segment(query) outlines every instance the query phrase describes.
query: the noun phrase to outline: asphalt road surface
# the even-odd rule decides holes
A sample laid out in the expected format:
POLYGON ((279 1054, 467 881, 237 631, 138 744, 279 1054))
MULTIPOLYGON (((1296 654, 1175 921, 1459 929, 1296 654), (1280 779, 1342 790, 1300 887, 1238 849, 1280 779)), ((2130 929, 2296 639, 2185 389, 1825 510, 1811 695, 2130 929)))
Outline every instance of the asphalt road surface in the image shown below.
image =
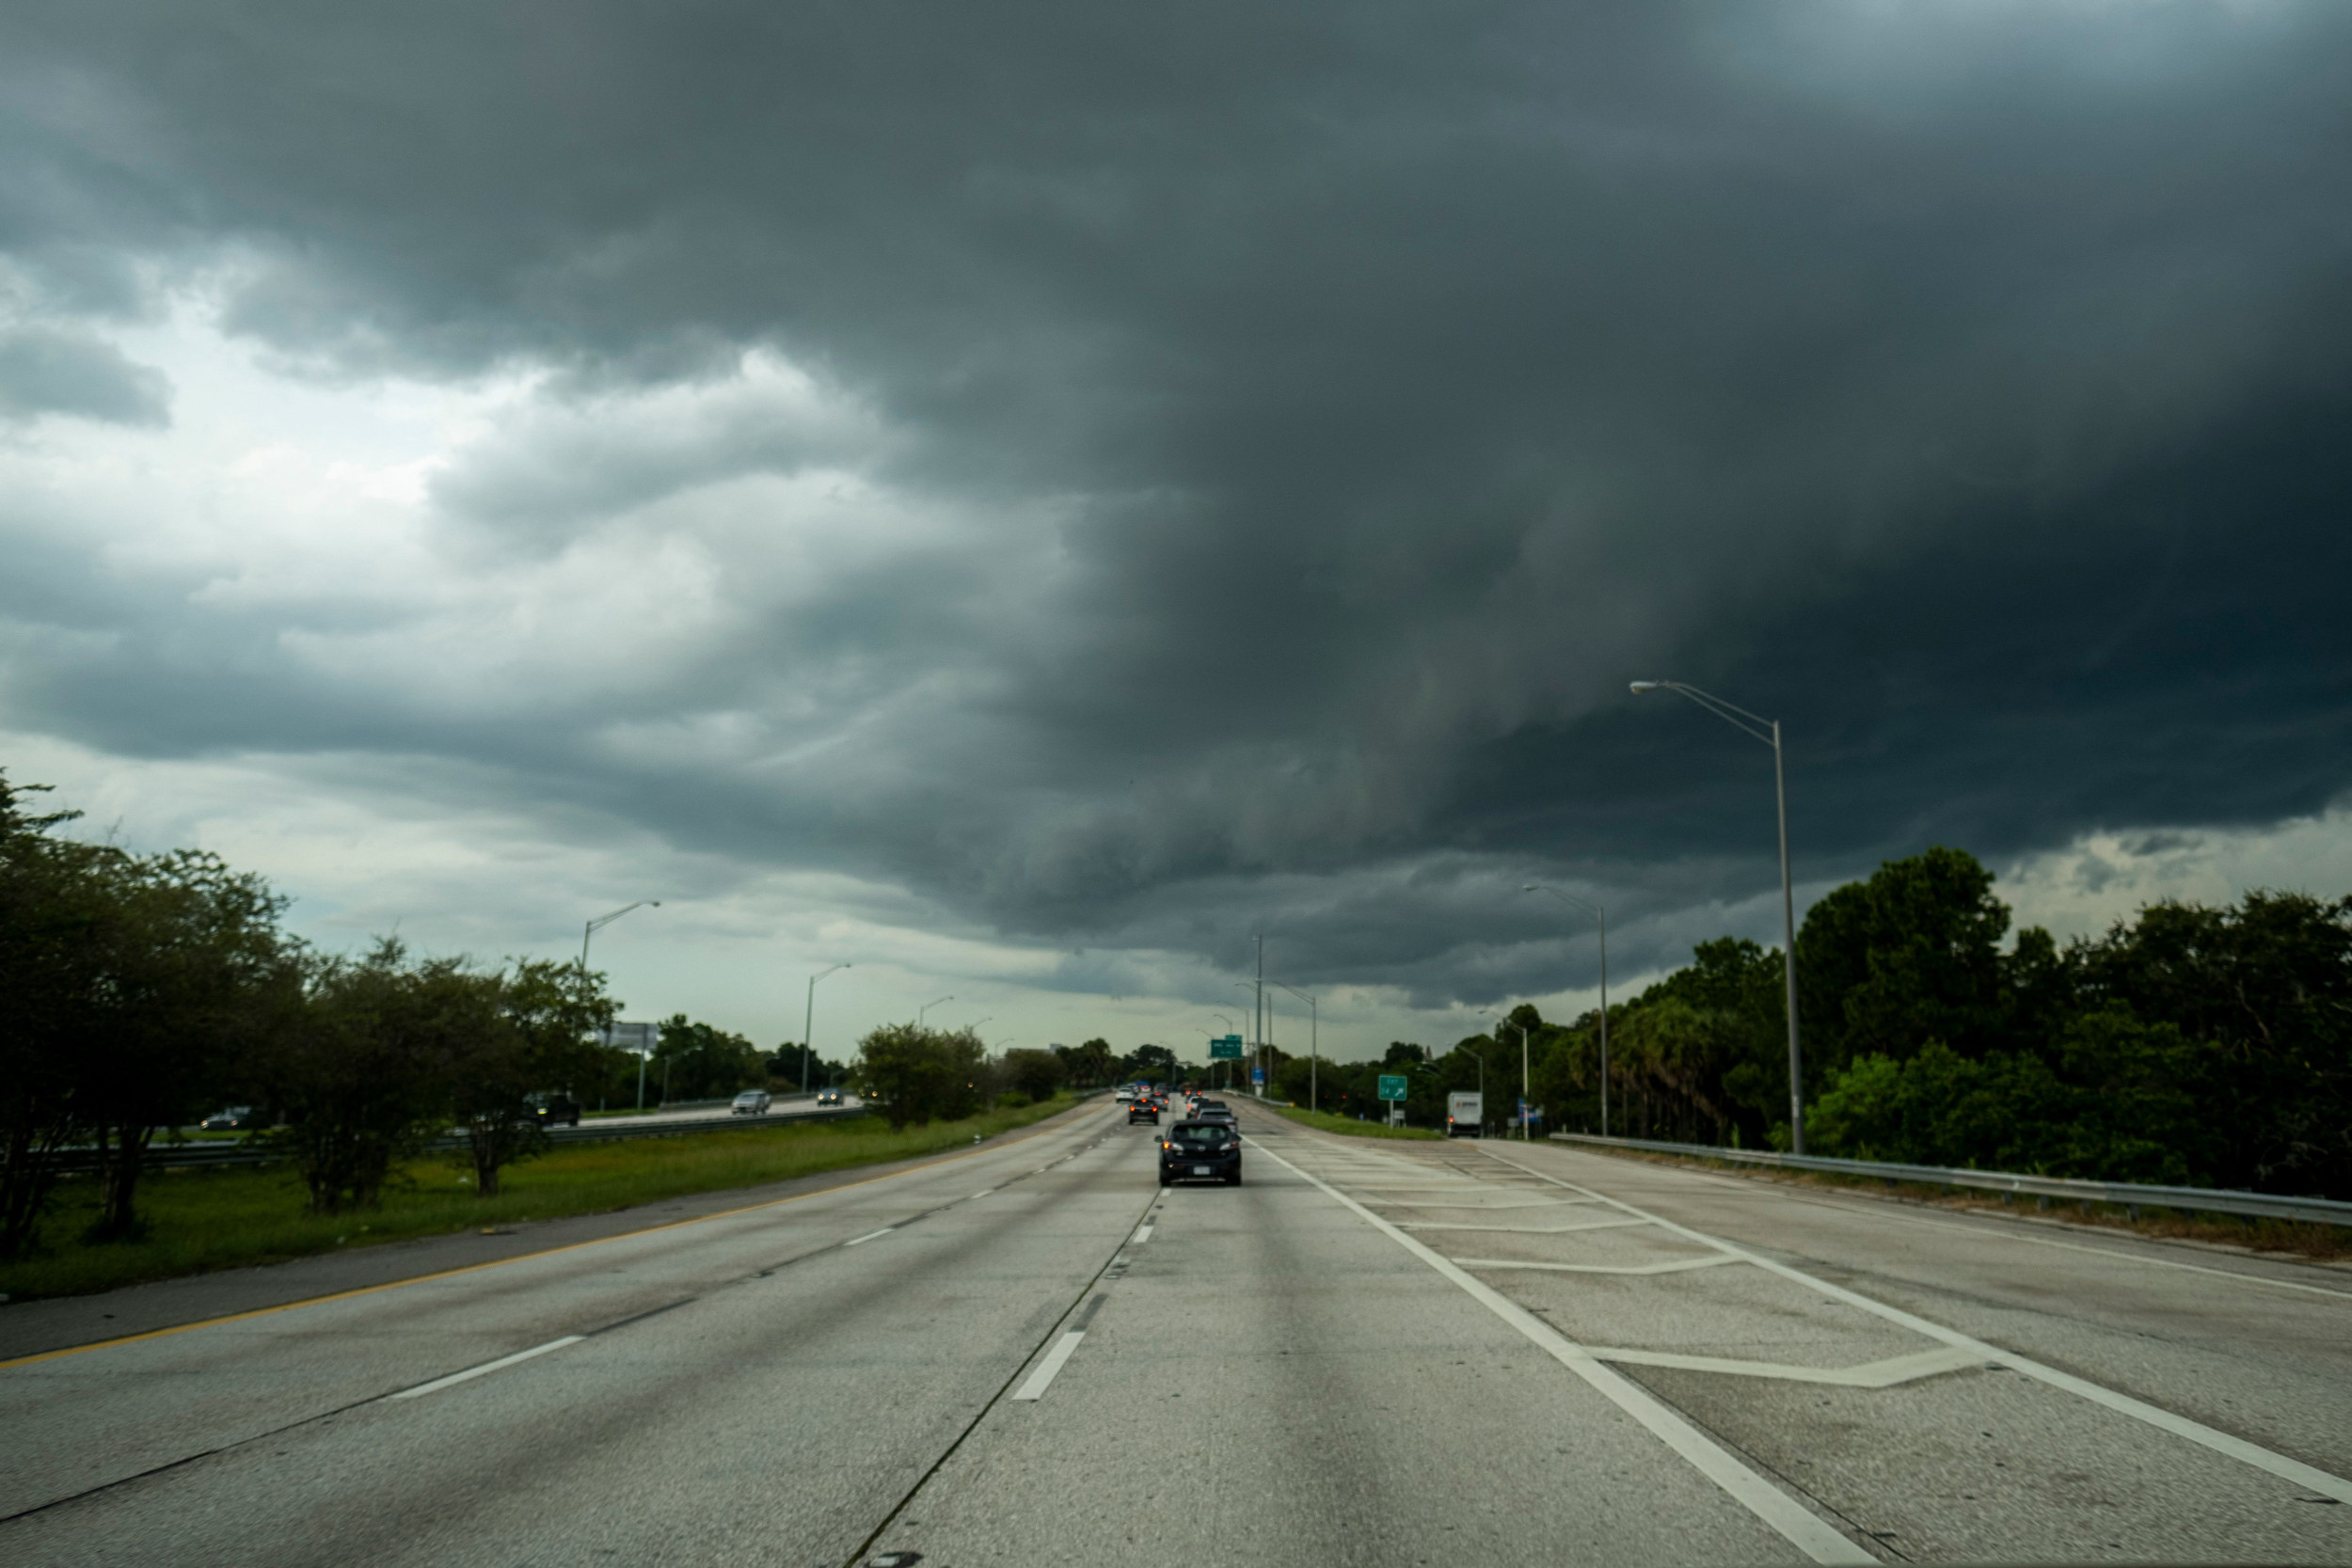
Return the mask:
MULTIPOLYGON (((2352 1274, 1672 1169, 1543 1146, 1333 1139, 1245 1106, 1245 1185, 1158 1187, 1154 1131, 1097 1104, 1017 1137, 872 1180, 300 1304, 0 1363, 0 1560, 9 1564, 675 1563, 1176 1564, 2188 1560, 2352 1562, 2352 1274)), ((284 1291, 253 1270, 255 1301, 284 1291)))
MULTIPOLYGON (((730 1104, 723 1101, 611 1115, 600 1114, 583 1117, 581 1127, 615 1127, 657 1124, 665 1121, 731 1116, 730 1104)), ((758 1114, 759 1119, 775 1120, 835 1108, 818 1105, 814 1092, 808 1095, 775 1096, 768 1112, 758 1114)), ((857 1108, 865 1102, 855 1095, 844 1094, 841 1108, 857 1108)))

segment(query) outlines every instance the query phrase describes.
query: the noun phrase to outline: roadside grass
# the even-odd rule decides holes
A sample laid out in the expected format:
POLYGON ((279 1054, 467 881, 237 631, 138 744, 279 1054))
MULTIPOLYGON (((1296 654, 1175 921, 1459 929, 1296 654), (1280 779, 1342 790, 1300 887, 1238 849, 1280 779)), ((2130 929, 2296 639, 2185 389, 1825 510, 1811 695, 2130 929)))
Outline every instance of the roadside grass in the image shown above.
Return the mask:
POLYGON ((1332 1113, 1315 1111, 1267 1101, 1263 1106, 1292 1120, 1318 1130, 1344 1135, 1375 1138, 1424 1140, 1442 1138, 1443 1134, 1431 1129, 1397 1128, 1382 1123, 1358 1120, 1332 1113))
POLYGON ((1977 1212, 2118 1231, 2148 1238, 2190 1240, 2258 1252, 2288 1254, 2318 1261, 2352 1261, 2352 1230, 2343 1227, 2257 1217, 2241 1217, 2142 1206, 2135 1215, 2127 1206, 2053 1199, 2044 1207, 2026 1200, 2005 1201, 1999 1194, 1834 1172, 1791 1171, 1651 1151, 1577 1146, 1582 1151, 1788 1184, 1825 1188, 1942 1209, 1977 1212))
POLYGON ((376 1209, 336 1215, 310 1215, 304 1189, 290 1166, 156 1171, 142 1179, 140 1208, 146 1234, 137 1239, 93 1244, 78 1241, 96 1216, 96 1182, 88 1178, 68 1178, 43 1226, 44 1243, 34 1255, 0 1266, 0 1294, 13 1300, 87 1293, 180 1275, 278 1261, 327 1251, 533 1220, 612 1211, 698 1193, 740 1187, 946 1151, 1047 1118, 1080 1102, 1065 1094, 1045 1101, 893 1133, 880 1117, 558 1147, 544 1156, 506 1168, 498 1197, 476 1198, 466 1182, 470 1169, 441 1154, 413 1162, 376 1209))

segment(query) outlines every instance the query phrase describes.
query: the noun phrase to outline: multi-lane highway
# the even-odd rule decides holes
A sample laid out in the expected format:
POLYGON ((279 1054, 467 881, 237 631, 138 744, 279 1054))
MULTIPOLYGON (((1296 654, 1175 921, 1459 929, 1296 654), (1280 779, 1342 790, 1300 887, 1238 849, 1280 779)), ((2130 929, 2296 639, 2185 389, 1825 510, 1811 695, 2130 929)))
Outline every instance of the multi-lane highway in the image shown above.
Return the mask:
POLYGON ((562 1247, 492 1260, 412 1252, 423 1276, 353 1284, 351 1258, 219 1278, 200 1291, 116 1298, 136 1338, 91 1340, 102 1303, 0 1308, 0 1561, 47 1563, 761 1563, 1308 1562, 1704 1562, 2027 1560, 2352 1561, 2352 1275, 2341 1270, 1820 1194, 1543 1147, 1339 1140, 1248 1108, 1243 1187, 1159 1188, 1152 1132, 1098 1105, 967 1154, 600 1237, 547 1231, 562 1247), (176 1300, 212 1320, 162 1323, 176 1300), (306 1278, 344 1292, 302 1305, 306 1278))

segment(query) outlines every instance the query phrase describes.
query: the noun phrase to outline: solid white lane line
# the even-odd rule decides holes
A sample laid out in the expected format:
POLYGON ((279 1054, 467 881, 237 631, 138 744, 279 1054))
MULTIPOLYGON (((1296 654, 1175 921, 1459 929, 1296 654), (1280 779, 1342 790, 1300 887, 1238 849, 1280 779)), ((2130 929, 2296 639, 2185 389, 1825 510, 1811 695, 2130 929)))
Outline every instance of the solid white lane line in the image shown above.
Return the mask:
MULTIPOLYGON (((2010 1241, 2090 1254, 2122 1261, 2214 1275, 2249 1284, 2352 1300, 2352 1291, 2255 1275, 2040 1236, 2010 1233, 2010 1229, 1933 1220, 1900 1212, 1884 1216, 1910 1224, 1999 1241, 2010 1241)), ((1883 1200, 1864 1194, 1873 1205, 1883 1200)), ((2004 1226, 2013 1226, 2021 1222, 2004 1219, 2004 1226)))
POLYGON ((1486 1225, 1453 1222, 1399 1222, 1401 1228, 1412 1231, 1460 1230, 1479 1232, 1555 1235, 1613 1228, 1636 1227, 1647 1225, 1646 1220, 1618 1219, 1553 1226, 1486 1225))
POLYGON ((1943 1348, 1847 1368, 1818 1368, 1605 1347, 1586 1347, 1589 1354, 1608 1362, 1702 1371, 1756 1378, 1874 1389, 1987 1364, 1983 1358, 1966 1351, 1943 1348))
MULTIPOLYGON (((1985 1342, 1749 1251, 1732 1243, 1656 1216, 1622 1201, 1538 1172, 1526 1171, 1569 1190, 1587 1193, 1627 1212, 1649 1219, 1661 1227, 1959 1350, 1968 1351, 2017 1372, 2141 1421, 2343 1503, 2352 1503, 2352 1481, 2147 1402, 1985 1342)), ((1496 1159, 1525 1172, 1528 1168, 1494 1155, 1496 1159)))
POLYGON ((1522 1270, 1621 1275, 1651 1275, 1719 1266, 1739 1262, 1738 1259, 1717 1256, 1707 1256, 1644 1265, 1610 1265, 1578 1264, 1510 1259, 1459 1259, 1454 1260, 1465 1268, 1495 1270, 1522 1270))
POLYGON ((408 1400, 437 1391, 502 1369, 580 1341, 584 1336, 571 1335, 387 1396, 393 1401, 408 1400))
POLYGON ((1148 1223, 1141 1226, 1133 1237, 1133 1244, 1140 1244, 1150 1242, 1153 1229, 1153 1226, 1148 1223))
POLYGON ((1039 1401, 1085 1336, 1085 1330, 1074 1330, 1065 1333, 1017 1391, 1009 1397, 1014 1401, 1039 1401))
POLYGON ((854 1239, 843 1243, 845 1247, 851 1247, 891 1233, 897 1227, 885 1227, 854 1239))
POLYGON ((1878 1561, 1660 1402, 1515 1303, 1346 1195, 1271 1151, 1263 1149, 1260 1156, 1280 1164, 1360 1217, 1484 1306, 1627 1413, 1752 1513, 1819 1563, 1859 1564, 1878 1561))

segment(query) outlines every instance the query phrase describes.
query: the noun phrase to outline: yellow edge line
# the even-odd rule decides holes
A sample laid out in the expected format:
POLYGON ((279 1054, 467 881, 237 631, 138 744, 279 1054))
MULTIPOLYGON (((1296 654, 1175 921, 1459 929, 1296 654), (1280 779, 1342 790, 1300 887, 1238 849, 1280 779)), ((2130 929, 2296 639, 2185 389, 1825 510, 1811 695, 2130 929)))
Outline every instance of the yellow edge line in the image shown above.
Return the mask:
MULTIPOLYGON (((985 1147, 930 1160, 907 1169, 862 1179, 816 1191, 537 1251, 222 1316, 0 1361, 2 1370, 87 1353, 259 1318, 298 1308, 350 1299, 624 1240, 794 1203, 876 1182, 894 1180, 993 1151, 985 1147)), ((1046 1128, 1040 1126, 1012 1142, 1041 1134, 1046 1128)))

